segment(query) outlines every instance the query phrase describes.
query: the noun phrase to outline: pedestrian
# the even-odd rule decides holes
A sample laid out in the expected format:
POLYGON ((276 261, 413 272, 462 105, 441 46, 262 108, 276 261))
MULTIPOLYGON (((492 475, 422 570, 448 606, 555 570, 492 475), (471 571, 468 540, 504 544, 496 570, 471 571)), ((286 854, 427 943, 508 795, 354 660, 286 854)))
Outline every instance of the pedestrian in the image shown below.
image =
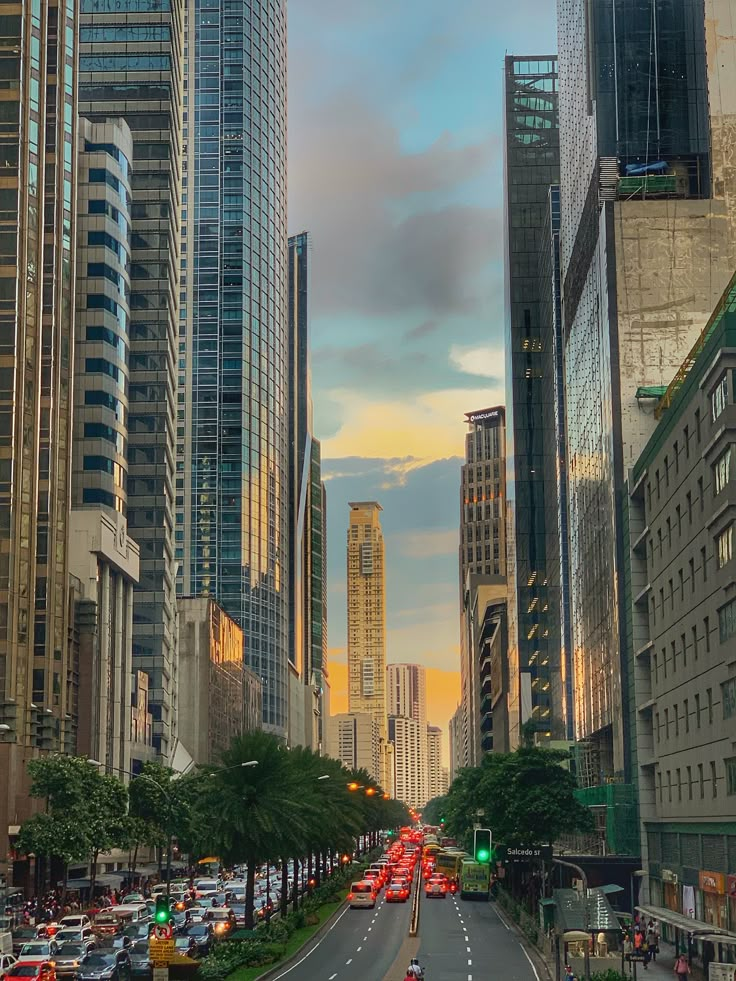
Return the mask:
POLYGON ((569 964, 565 966, 565 981, 575 981, 574 974, 572 969, 569 964))
POLYGON ((650 919, 647 929, 647 940, 650 959, 655 963, 658 950, 658 944, 659 938, 655 923, 650 919))
POLYGON ((688 976, 690 973, 690 967, 685 953, 680 953, 675 962, 673 970, 678 977, 678 981, 687 981, 688 976))

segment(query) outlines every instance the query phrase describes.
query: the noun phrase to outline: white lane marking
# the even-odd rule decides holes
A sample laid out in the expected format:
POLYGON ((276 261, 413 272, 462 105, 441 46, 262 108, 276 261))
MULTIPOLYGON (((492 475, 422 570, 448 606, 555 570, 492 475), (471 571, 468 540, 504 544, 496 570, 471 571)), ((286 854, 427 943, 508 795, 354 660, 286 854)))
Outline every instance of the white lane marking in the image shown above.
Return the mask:
POLYGON ((356 952, 360 952, 362 950, 362 946, 359 946, 356 951, 356 952))
POLYGON ((537 981, 541 981, 540 980, 538 973, 534 964, 526 950, 520 942, 520 946, 530 965, 531 966, 537 981))
POLYGON ((469 953, 471 952, 471 948, 472 947, 468 946, 466 948, 467 953, 469 953))
POLYGON ((470 959, 469 958, 467 962, 468 966, 472 966, 472 960, 470 959))
POLYGON ((332 931, 342 918, 348 911, 350 907, 346 906, 345 910, 341 913, 323 936, 300 960, 272 980, 275 981, 279 981, 306 960, 321 944, 326 938, 328 934, 332 931))
POLYGON ((352 958, 351 958, 346 961, 346 966, 352 963, 352 958))
POLYGON ((473 981, 473 977, 472 974, 468 974, 468 976, 467 981, 473 981))
POLYGON ((335 981, 333 980, 337 977, 337 973, 332 974, 328 980, 329 981, 335 981))
POLYGON ((368 939, 366 935, 363 939, 364 943, 368 939))
MULTIPOLYGON (((369 932, 372 931, 372 927, 368 927, 368 930, 369 932)), ((277 981, 277 979, 274 979, 274 981, 277 981)))
POLYGON ((503 917, 499 914, 495 908, 493 910, 495 914, 499 920, 503 925, 507 931, 508 932, 510 932, 510 928, 506 923, 503 917))

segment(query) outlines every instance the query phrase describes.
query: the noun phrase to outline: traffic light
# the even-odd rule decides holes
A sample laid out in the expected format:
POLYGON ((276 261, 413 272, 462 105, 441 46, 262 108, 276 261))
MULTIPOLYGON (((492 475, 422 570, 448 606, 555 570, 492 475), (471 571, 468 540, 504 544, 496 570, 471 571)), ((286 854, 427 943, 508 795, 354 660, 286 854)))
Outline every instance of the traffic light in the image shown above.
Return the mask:
POLYGON ((443 827, 445 824, 445 818, 443 817, 441 817, 440 822, 440 823, 443 827))
POLYGON ((155 918, 155 924, 168 924, 171 917, 169 902, 169 898, 165 895, 156 897, 155 918))
POLYGON ((492 832, 488 829, 475 829, 474 834, 474 845, 473 852, 476 863, 489 863, 491 858, 492 848, 492 832))

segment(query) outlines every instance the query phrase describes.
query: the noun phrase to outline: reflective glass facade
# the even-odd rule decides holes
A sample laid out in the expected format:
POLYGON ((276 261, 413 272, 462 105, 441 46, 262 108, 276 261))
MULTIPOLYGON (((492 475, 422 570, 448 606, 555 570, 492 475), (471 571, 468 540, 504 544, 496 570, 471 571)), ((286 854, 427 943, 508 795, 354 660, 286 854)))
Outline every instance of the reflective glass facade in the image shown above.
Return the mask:
POLYGON ((560 548, 549 545, 548 538, 558 539, 558 524, 547 521, 546 500, 556 495, 553 385, 555 365, 548 356, 554 342, 549 305, 545 304, 539 273, 547 217, 549 186, 559 180, 559 144, 556 58, 552 56, 510 56, 505 59, 505 96, 506 140, 505 144, 506 276, 507 438, 508 489, 515 526, 515 575, 509 583, 511 616, 517 623, 518 637, 508 656, 517 663, 509 675, 528 674, 531 682, 531 717, 540 738, 564 738, 563 708, 560 698, 560 622, 557 581, 558 568, 549 556, 560 548))
POLYGON ((178 556, 181 563, 179 587, 183 593, 213 595, 244 631, 246 664, 261 677, 263 688, 263 723, 272 731, 285 735, 287 722, 288 608, 288 364, 286 183, 286 0, 197 0, 188 10, 184 135, 187 157, 183 212, 185 231, 182 249, 182 309, 179 344, 180 382, 186 394, 180 406, 177 458, 178 556))
MULTIPOLYGON (((149 706, 153 719, 153 744, 157 751, 168 757, 176 735, 177 647, 174 538, 174 437, 177 402, 175 365, 179 302, 179 257, 181 201, 181 130, 183 7, 180 0, 81 0, 80 29, 89 40, 80 43, 80 113, 96 123, 121 116, 133 135, 133 167, 130 179, 131 195, 128 453, 127 508, 128 533, 140 547, 140 578, 135 590, 133 634, 133 669, 149 676, 149 706)), ((121 322, 122 303, 113 311, 108 304, 125 285, 116 262, 101 260, 87 274, 101 284, 101 308, 121 322)), ((114 175, 108 166, 106 174, 89 174, 116 190, 114 175)), ((114 399, 113 389, 101 394, 114 399)))
POLYGON ((76 4, 62 0, 36 0, 4 8, 0 58, 3 76, 0 121, 0 723, 7 726, 0 751, 0 856, 8 853, 8 826, 22 822, 30 812, 24 766, 37 750, 74 751, 75 674, 68 658, 68 515, 70 507, 71 375, 74 276, 76 137, 76 4))

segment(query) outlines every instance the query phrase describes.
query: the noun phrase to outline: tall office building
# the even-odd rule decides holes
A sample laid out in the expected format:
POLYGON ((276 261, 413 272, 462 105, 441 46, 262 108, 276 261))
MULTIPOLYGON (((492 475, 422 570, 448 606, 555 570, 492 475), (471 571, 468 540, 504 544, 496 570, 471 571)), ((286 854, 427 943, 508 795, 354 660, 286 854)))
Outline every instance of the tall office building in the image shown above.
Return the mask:
POLYGON ((392 747, 393 767, 393 796, 413 808, 422 808, 428 799, 427 758, 426 754, 427 742, 427 729, 414 719, 404 717, 388 716, 388 738, 392 747))
POLYGON ((429 800, 447 793, 447 770, 442 764, 442 728, 430 725, 427 728, 427 799, 429 800))
MULTIPOLYGON (((183 463, 174 461, 177 402, 183 411, 184 391, 177 392, 177 339, 179 308, 179 264, 181 196, 181 138, 183 6, 180 0, 139 0, 122 5, 112 0, 80 0, 79 114, 98 124, 122 117, 133 135, 133 168, 130 197, 122 184, 118 184, 120 207, 108 217, 115 223, 130 209, 131 221, 129 295, 108 247, 108 254, 89 275, 99 280, 92 308, 100 315, 94 324, 114 334, 127 333, 129 346, 127 520, 129 534, 140 546, 140 577, 135 592, 133 627, 133 668, 148 675, 154 749, 167 759, 172 753, 176 733, 177 637, 175 586, 175 495, 180 498, 183 463)), ((113 163, 101 169, 97 179, 116 188, 113 163)), ((114 162, 116 148, 110 145, 108 156, 114 162)))
POLYGON ((321 476, 321 445, 313 436, 310 367, 310 288, 311 242, 309 234, 304 232, 290 238, 288 243, 289 399, 289 679, 290 688, 289 742, 319 748, 322 742, 323 694, 323 673, 326 662, 326 495, 321 476))
POLYGON ((180 337, 180 380, 185 391, 177 452, 181 470, 178 508, 182 516, 180 591, 193 595, 212 595, 244 631, 246 664, 262 678, 264 725, 268 730, 286 737, 289 693, 289 416, 286 197, 286 0, 218 0, 188 8, 186 31, 188 100, 184 125, 188 182, 182 260, 186 262, 180 337))
POLYGON ((547 508, 556 493, 555 465, 556 457, 554 401, 545 376, 555 377, 547 358, 553 347, 553 336, 539 272, 543 246, 549 187, 559 179, 559 144, 556 58, 552 56, 506 56, 505 61, 505 147, 504 162, 506 246, 506 302, 505 323, 508 492, 515 539, 514 576, 509 583, 510 618, 518 630, 509 653, 512 677, 521 680, 512 686, 512 727, 532 721, 539 739, 562 738, 566 732, 563 714, 559 586, 558 566, 549 558, 558 534, 557 521, 548 521, 547 508), (528 690, 532 703, 516 694, 528 690))
POLYGON ((465 413, 468 429, 465 439, 465 462, 461 469, 461 505, 459 553, 461 653, 461 689, 462 723, 459 735, 461 766, 477 766, 482 755, 480 719, 480 680, 478 652, 474 647, 476 632, 472 624, 471 581, 476 582, 480 579, 505 587, 506 561, 506 454, 505 409, 501 406, 465 413))
POLYGON ((402 716, 415 719, 421 724, 426 725, 426 669, 421 665, 413 663, 389 664, 387 668, 387 710, 389 715, 402 716))
POLYGON ((340 760, 349 770, 365 769, 375 781, 382 781, 383 759, 383 751, 380 725, 375 717, 366 713, 342 713, 330 717, 327 721, 327 752, 330 757, 340 760))
POLYGON ((733 5, 729 0, 682 0, 675 4, 558 0, 561 175, 561 267, 570 501, 570 558, 576 737, 582 741, 579 776, 590 789, 590 804, 612 779, 629 784, 635 779, 632 732, 635 713, 630 663, 633 656, 620 614, 627 587, 623 575, 624 481, 654 428, 653 410, 661 391, 682 364, 736 267, 736 203, 731 134, 736 108, 736 43, 732 29, 733 5))
POLYGON ((449 721, 448 726, 449 756, 450 761, 449 774, 450 785, 464 765, 462 754, 463 732, 463 722, 464 716, 462 702, 457 707, 455 712, 449 721))
POLYGON ((73 3, 45 1, 6 12, 3 36, 3 126, 0 135, 0 468, 0 725, 0 873, 8 872, 9 835, 31 811, 26 763, 41 751, 74 752, 75 679, 69 663, 68 628, 68 517, 70 506, 72 395, 70 388, 75 267, 76 133, 76 8, 73 3))
POLYGON ((348 642, 348 696, 350 713, 368 713, 378 722, 381 741, 385 750, 387 735, 385 568, 384 541, 380 521, 381 506, 376 502, 351 502, 347 539, 347 620, 348 642))

